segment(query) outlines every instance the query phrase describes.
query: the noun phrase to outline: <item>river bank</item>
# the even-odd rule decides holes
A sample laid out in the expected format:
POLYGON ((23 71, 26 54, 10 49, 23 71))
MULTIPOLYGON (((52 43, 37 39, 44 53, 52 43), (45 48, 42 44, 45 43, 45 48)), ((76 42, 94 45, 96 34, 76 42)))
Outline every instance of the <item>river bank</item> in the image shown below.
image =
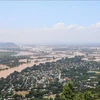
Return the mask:
POLYGON ((4 70, 0 71, 0 79, 1 77, 5 78, 9 75, 15 71, 21 72, 22 70, 28 67, 30 67, 36 64, 37 65, 41 64, 40 63, 53 62, 54 60, 54 62, 62 58, 57 58, 55 59, 51 59, 49 60, 43 59, 38 62, 35 62, 34 60, 29 63, 27 63, 17 66, 13 68, 11 68, 4 70))

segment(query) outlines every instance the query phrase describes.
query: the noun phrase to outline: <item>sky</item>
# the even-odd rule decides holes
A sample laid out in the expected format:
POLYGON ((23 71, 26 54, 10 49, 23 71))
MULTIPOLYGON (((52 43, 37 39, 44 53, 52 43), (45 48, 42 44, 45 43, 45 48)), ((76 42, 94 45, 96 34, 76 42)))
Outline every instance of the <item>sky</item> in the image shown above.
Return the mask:
POLYGON ((100 1, 73 1, 75 0, 69 1, 59 1, 61 0, 55 1, 45 1, 47 0, 41 1, 27 1, 21 0, 23 1, 0 1, 0 42, 13 42, 17 43, 43 44, 69 44, 74 43, 79 44, 84 43, 88 44, 89 43, 100 43, 100 1))

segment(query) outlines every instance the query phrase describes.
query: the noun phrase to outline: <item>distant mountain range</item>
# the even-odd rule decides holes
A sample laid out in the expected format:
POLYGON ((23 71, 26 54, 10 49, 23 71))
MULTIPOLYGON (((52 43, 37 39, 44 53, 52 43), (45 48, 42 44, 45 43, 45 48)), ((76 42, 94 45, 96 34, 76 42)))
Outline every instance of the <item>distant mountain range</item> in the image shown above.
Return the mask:
POLYGON ((14 48, 15 49, 20 47, 14 43, 10 42, 0 42, 0 48, 6 48, 11 49, 9 48, 14 48))

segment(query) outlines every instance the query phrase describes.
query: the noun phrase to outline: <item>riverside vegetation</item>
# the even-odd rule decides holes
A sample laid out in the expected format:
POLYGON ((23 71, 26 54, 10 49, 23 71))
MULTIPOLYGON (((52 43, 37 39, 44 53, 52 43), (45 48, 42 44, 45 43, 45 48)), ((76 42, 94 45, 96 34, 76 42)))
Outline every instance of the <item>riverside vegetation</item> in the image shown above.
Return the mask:
POLYGON ((15 72, 11 74, 6 78, 0 78, 0 94, 1 100, 9 100, 8 98, 10 98, 10 100, 53 100, 82 100, 99 100, 100 98, 100 73, 99 75, 100 69, 100 62, 90 61, 86 61, 82 60, 82 56, 76 56, 73 58, 62 58, 62 59, 55 62, 50 62, 44 63, 46 64, 41 63, 38 65, 33 65, 32 67, 28 67, 20 72, 15 72), (17 93, 21 91, 27 91, 27 93, 23 95, 24 94, 19 94, 17 93), (53 98, 52 95, 55 95, 53 98), (51 98, 48 97, 51 96, 51 98))

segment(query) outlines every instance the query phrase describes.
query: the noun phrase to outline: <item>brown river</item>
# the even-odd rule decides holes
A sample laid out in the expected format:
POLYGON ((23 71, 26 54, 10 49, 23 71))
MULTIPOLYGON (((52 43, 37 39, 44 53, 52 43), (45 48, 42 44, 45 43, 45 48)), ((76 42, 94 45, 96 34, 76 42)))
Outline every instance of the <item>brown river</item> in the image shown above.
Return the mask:
POLYGON ((62 58, 58 58, 54 60, 54 59, 49 60, 43 59, 42 59, 38 62, 37 63, 33 61, 29 62, 31 63, 27 63, 14 67, 15 68, 11 68, 4 70, 0 71, 0 78, 3 77, 5 78, 9 75, 15 71, 21 72, 22 70, 28 67, 30 67, 34 65, 34 64, 39 65, 41 63, 50 62, 54 61, 54 62, 62 58))
MULTIPOLYGON (((31 61, 30 63, 26 63, 15 67, 14 68, 10 68, 5 70, 0 71, 0 78, 3 77, 5 78, 9 75, 15 71, 21 72, 22 70, 28 67, 30 67, 34 65, 34 64, 39 65, 41 63, 50 62, 54 61, 54 62, 66 56, 61 54, 61 56, 59 58, 47 60, 46 58, 42 59, 38 62, 36 64, 35 60, 37 59, 31 61)), ((71 55, 73 56, 67 55, 68 58, 72 58, 76 56, 74 55, 80 55, 77 51, 76 54, 71 55)), ((28 54, 27 51, 26 54, 28 54)), ((21 54, 23 54, 22 52, 21 54)), ((24 54, 25 56, 25 53, 24 54)), ((82 55, 83 55, 83 54, 82 53, 82 55)))

